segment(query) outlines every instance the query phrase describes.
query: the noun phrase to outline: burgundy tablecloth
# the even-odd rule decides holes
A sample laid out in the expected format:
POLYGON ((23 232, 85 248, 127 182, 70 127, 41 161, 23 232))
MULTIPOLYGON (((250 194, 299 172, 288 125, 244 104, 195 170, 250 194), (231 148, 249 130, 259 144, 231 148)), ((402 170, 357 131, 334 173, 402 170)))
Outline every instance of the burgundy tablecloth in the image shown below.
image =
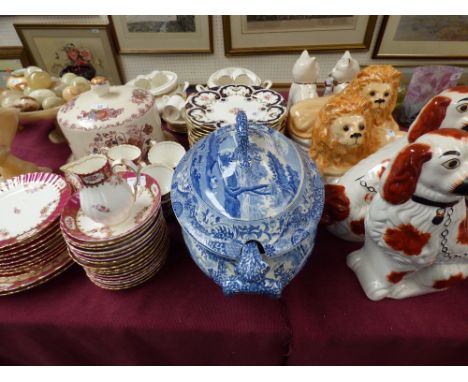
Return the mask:
POLYGON ((367 299, 352 271, 345 264, 346 255, 361 246, 337 239, 321 228, 314 251, 307 265, 285 290, 284 296, 289 322, 293 332, 288 364, 295 365, 468 365, 468 282, 463 282, 449 290, 434 294, 403 300, 385 300, 374 302, 367 299))
MULTIPOLYGON (((319 231, 316 247, 310 260, 298 276, 286 289, 282 299, 276 300, 261 296, 224 297, 219 288, 196 267, 185 249, 177 222, 170 220, 171 248, 168 263, 160 273, 143 286, 122 292, 108 292, 94 286, 79 267, 75 266, 47 284, 26 292, 0 299, 0 364, 244 364, 248 365, 311 364, 468 364, 468 309, 467 305, 468 283, 462 283, 451 290, 437 294, 400 301, 372 302, 366 299, 351 271, 345 266, 345 255, 358 246, 336 239, 323 230, 319 231)), ((13 150, 21 157, 57 169, 70 154, 66 145, 55 145, 47 141, 48 123, 28 127, 18 134, 13 150)))

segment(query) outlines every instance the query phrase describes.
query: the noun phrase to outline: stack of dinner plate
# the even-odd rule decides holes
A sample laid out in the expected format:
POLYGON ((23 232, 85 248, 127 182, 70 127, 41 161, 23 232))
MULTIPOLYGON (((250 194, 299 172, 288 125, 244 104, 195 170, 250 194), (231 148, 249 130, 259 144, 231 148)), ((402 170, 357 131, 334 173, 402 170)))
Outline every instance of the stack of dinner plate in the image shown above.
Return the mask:
MULTIPOLYGON (((66 205, 62 213, 60 223, 63 235, 68 246, 69 253, 73 260, 82 266, 90 280, 96 285, 104 289, 117 290, 130 288, 138 285, 148 280, 156 274, 164 264, 167 257, 169 244, 167 227, 161 209, 161 195, 157 182, 146 174, 141 174, 145 179, 137 192, 137 196, 129 217, 124 221, 116 225, 109 226, 94 221, 84 214, 80 206, 79 193, 74 194, 66 205)), ((135 175, 128 172, 121 175, 126 179, 135 175)))
POLYGON ((11 294, 35 287, 54 277, 73 264, 67 253, 66 246, 60 232, 59 219, 60 213, 70 196, 71 192, 70 187, 63 178, 58 175, 50 173, 29 173, 5 180, 0 185, 0 295, 11 294))
POLYGON ((190 146, 208 134, 220 127, 235 124, 235 119, 237 112, 241 111, 245 112, 250 123, 264 125, 277 130, 281 132, 285 132, 287 111, 287 103, 280 93, 258 86, 236 85, 227 85, 209 88, 193 94, 187 99, 185 117, 187 125, 189 142, 190 146))

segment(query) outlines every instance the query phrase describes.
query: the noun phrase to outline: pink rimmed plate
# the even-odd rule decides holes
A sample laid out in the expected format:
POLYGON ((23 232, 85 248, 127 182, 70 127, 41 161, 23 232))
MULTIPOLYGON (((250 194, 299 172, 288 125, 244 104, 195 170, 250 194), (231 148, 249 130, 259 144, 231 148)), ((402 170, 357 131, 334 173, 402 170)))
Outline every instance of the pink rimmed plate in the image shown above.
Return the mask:
POLYGON ((13 276, 0 277, 0 295, 6 295, 15 293, 35 287, 53 278, 68 268, 73 262, 65 249, 61 254, 40 268, 28 273, 23 273, 19 275, 13 276))
MULTIPOLYGON (((141 228, 160 208, 161 196, 158 184, 153 178, 144 174, 140 176, 145 178, 144 185, 139 187, 136 199, 129 217, 124 221, 117 225, 110 226, 95 222, 84 214, 80 206, 80 202, 79 193, 75 193, 68 201, 63 210, 60 221, 61 227, 65 234, 72 239, 87 242, 104 242, 114 240, 130 234, 141 228)), ((134 173, 126 172, 121 174, 124 179, 128 179, 134 177, 134 173)))
POLYGON ((29 173, 12 178, 0 183, 0 209, 1 213, 0 228, 0 248, 4 248, 8 246, 18 245, 23 241, 36 235, 47 228, 52 223, 56 220, 71 195, 71 190, 64 178, 56 174, 50 173, 29 173))

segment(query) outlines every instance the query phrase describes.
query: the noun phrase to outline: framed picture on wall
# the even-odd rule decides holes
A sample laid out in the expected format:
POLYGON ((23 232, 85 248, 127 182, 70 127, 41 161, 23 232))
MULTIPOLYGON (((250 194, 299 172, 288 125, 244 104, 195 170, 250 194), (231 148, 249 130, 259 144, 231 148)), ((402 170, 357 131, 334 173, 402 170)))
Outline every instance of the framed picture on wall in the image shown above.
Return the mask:
POLYGON ((30 65, 25 54, 24 49, 20 46, 0 46, 0 59, 4 64, 8 61, 15 64, 13 69, 17 69, 19 65, 19 67, 24 67, 30 65))
POLYGON ((246 16, 223 16, 223 27, 225 55, 267 54, 278 53, 290 53, 299 52, 305 49, 312 51, 368 50, 369 48, 376 22, 377 16, 365 16, 287 15, 250 15, 246 16))
POLYGON ((212 27, 212 21, 211 16, 179 15, 157 15, 135 16, 110 16, 109 18, 115 34, 119 52, 124 54, 139 53, 213 53, 212 27))
POLYGON ((403 16, 384 16, 373 54, 373 58, 398 59, 468 59, 468 16, 448 16, 426 15, 422 16, 414 15, 407 15, 403 16))
POLYGON ((112 84, 122 84, 122 75, 109 25, 80 25, 46 24, 13 24, 16 30, 31 63, 40 67, 55 76, 60 76, 64 73, 70 71, 89 79, 95 76, 106 76, 112 84))

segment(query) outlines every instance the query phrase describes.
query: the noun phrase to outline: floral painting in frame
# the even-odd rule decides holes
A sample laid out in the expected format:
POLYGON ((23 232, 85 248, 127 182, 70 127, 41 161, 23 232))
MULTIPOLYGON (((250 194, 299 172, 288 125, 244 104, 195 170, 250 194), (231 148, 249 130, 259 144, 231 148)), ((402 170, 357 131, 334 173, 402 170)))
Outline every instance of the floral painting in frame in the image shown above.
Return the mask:
POLYGON ((384 16, 372 58, 399 59, 439 59, 443 60, 460 59, 468 59, 468 15, 404 15, 400 16, 384 16))
POLYGON ((67 72, 71 72, 89 79, 95 76, 105 76, 112 84, 117 85, 122 83, 122 77, 113 39, 108 25, 83 25, 35 24, 14 24, 15 28, 31 63, 44 69, 54 76, 60 76, 67 72))

